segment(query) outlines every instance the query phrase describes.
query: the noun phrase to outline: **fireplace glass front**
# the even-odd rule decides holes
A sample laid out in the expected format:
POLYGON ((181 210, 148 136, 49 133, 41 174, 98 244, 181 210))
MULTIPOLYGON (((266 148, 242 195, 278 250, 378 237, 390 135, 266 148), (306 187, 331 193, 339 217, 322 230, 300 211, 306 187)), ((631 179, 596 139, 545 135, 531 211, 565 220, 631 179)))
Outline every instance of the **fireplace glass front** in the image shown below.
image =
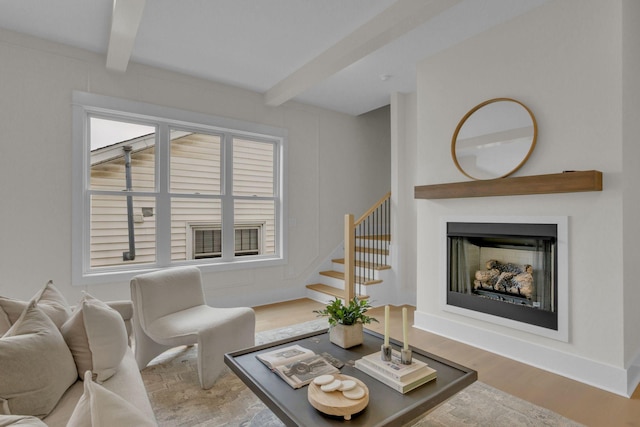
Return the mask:
POLYGON ((463 308, 554 330, 558 330, 557 301, 557 224, 447 222, 448 275, 447 304, 463 308))

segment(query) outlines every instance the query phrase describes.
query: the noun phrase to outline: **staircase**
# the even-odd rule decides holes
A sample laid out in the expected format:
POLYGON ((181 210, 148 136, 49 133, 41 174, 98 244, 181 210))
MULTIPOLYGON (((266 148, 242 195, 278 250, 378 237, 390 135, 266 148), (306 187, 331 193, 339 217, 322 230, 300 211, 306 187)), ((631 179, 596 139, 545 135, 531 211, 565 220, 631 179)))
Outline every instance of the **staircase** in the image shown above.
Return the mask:
POLYGON ((307 284, 308 294, 310 298, 326 303, 337 297, 346 301, 356 296, 360 299, 369 299, 371 294, 375 294, 373 286, 384 282, 384 271, 392 268, 388 265, 390 242, 390 193, 388 193, 355 222, 352 214, 345 215, 345 234, 344 257, 331 259, 331 269, 319 272, 319 283, 307 284))

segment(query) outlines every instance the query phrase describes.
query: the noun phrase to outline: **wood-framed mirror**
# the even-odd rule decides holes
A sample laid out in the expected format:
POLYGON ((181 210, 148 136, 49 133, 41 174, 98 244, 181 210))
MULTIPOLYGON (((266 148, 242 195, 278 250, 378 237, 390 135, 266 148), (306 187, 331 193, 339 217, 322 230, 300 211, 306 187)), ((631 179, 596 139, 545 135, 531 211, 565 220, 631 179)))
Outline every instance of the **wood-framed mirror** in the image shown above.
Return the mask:
POLYGON ((530 109, 522 103, 514 99, 508 98, 494 98, 481 103, 473 108, 461 119, 452 137, 451 152, 453 160, 457 168, 466 176, 475 180, 487 180, 507 177, 519 169, 529 158, 536 144, 537 136, 537 124, 534 116, 530 109))

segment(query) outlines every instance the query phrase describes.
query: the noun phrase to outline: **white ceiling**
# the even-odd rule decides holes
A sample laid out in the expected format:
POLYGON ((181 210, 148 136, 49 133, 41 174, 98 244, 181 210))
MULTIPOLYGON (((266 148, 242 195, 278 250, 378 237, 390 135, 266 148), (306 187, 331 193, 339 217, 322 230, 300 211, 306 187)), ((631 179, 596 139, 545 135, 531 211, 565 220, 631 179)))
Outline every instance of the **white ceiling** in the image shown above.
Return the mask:
POLYGON ((107 53, 120 55, 126 68, 127 60, 175 71, 264 93, 267 105, 278 105, 290 99, 350 114, 357 115, 388 104, 392 92, 415 92, 415 69, 418 62, 453 45, 536 7, 549 0, 146 0, 117 0, 116 6, 126 19, 118 21, 130 30, 129 45, 113 37, 110 41, 114 0, 1 0, 0 5, 0 27, 104 54, 107 66, 107 53), (127 9, 133 2, 143 7, 136 34, 135 13, 127 9))

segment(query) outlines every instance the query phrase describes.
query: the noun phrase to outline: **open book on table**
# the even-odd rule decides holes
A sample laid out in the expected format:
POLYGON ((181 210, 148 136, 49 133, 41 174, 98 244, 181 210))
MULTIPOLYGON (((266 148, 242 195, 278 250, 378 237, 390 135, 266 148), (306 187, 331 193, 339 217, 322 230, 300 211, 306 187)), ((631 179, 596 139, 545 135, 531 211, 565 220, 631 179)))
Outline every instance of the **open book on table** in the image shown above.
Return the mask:
POLYGON ((298 345, 293 345, 284 348, 280 348, 266 353, 257 354, 256 357, 274 372, 277 374, 293 388, 299 388, 309 384, 314 378, 320 375, 339 373, 338 369, 332 365, 323 357, 314 353, 313 351, 298 345))

